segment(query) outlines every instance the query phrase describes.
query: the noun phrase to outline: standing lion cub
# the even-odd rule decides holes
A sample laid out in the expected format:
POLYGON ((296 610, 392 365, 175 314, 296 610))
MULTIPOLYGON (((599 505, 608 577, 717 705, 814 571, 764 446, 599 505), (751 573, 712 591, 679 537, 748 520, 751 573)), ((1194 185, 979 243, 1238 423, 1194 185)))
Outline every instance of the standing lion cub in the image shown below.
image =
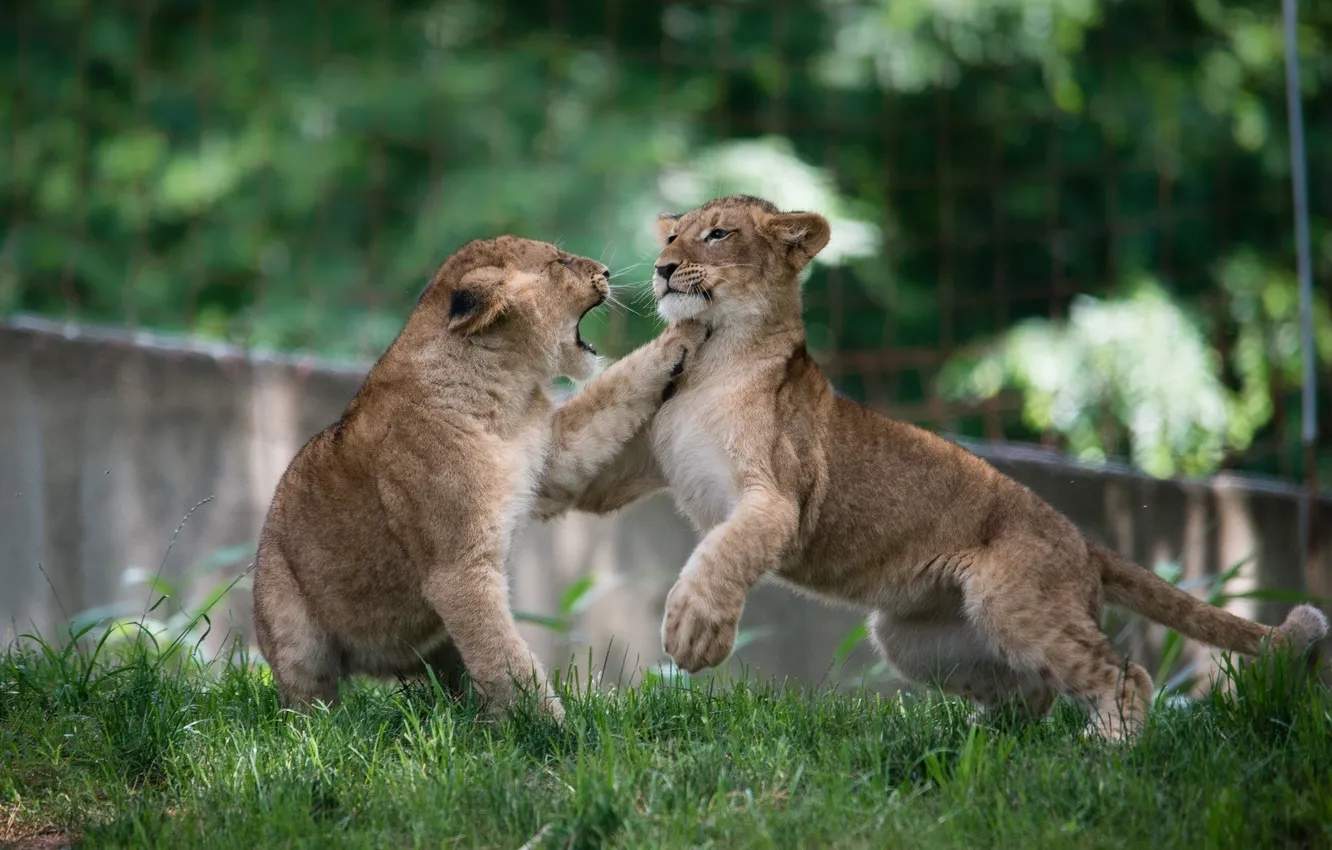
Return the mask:
POLYGON ((608 296, 608 270, 596 261, 570 255, 547 243, 507 236, 468 243, 443 263, 394 343, 374 366, 340 420, 311 439, 294 458, 279 482, 260 539, 254 590, 254 619, 258 643, 286 705, 336 704, 340 678, 353 673, 401 677, 424 671, 422 660, 455 688, 463 667, 495 707, 511 704, 516 683, 535 680, 556 718, 564 714, 538 662, 518 632, 508 603, 506 565, 512 539, 534 509, 548 517, 562 512, 564 494, 578 493, 656 411, 705 331, 697 324, 674 328, 611 366, 562 407, 554 410, 545 389, 558 374, 583 381, 596 369, 596 352, 579 337, 579 321, 608 296))
POLYGON ((580 507, 605 512, 667 485, 677 506, 703 535, 667 597, 663 629, 664 648, 681 668, 691 672, 722 663, 732 650, 747 591, 765 575, 818 597, 869 609, 872 637, 883 657, 903 674, 989 706, 1017 697, 1038 714, 1048 710, 1056 693, 1067 693, 1092 710, 1091 729, 1118 739, 1139 726, 1152 696, 1152 682, 1143 667, 1122 661, 1098 626, 1103 602, 1122 605, 1208 644, 1256 655, 1266 637, 1301 651, 1327 634, 1327 617, 1309 605, 1296 606, 1280 628, 1270 629, 1207 605, 1103 547, 1088 541, 1072 523, 1040 498, 971 453, 927 431, 889 419, 837 394, 806 351, 798 274, 829 241, 829 224, 816 213, 783 213, 764 200, 741 196, 716 200, 686 214, 660 217, 663 243, 653 283, 660 315, 674 325, 702 320, 712 333, 669 403, 579 498, 580 507))

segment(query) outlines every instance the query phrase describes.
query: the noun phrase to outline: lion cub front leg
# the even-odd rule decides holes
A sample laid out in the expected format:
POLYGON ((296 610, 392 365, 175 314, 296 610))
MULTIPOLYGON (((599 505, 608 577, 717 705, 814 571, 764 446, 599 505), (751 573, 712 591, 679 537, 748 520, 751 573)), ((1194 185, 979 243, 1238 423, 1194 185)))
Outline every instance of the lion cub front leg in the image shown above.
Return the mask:
POLYGON ((778 565, 782 556, 794 546, 798 532, 799 510, 794 498, 769 486, 747 488, 728 519, 711 530, 696 547, 681 574, 667 596, 662 631, 664 648, 678 666, 691 673, 723 663, 732 651, 748 590, 767 572, 778 565))
POLYGON ((521 688, 535 687, 541 699, 542 707, 559 722, 565 717, 562 705, 547 680, 544 669, 519 632, 510 608, 502 554, 498 547, 473 550, 465 559, 429 577, 424 586, 425 595, 440 616, 462 659, 468 674, 495 712, 512 706, 521 688))
POLYGON ((675 380, 683 373, 689 356, 703 343, 708 331, 700 322, 687 322, 668 328, 662 334, 612 365, 553 414, 552 437, 535 513, 543 519, 552 518, 575 502, 593 480, 617 457, 670 395, 675 380))

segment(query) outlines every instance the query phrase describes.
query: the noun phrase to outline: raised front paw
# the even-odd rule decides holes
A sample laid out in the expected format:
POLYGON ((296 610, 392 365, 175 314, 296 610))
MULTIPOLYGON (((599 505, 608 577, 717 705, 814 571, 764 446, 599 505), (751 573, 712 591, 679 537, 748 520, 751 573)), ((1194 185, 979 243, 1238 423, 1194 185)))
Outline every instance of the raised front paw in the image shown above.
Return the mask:
POLYGON ((713 597, 701 592, 694 579, 681 577, 667 595, 663 625, 663 646, 678 667, 690 673, 719 665, 727 659, 734 646, 743 605, 743 599, 738 603, 713 597))
POLYGON ((684 372, 693 355, 712 333, 702 322, 687 320, 671 326, 658 338, 660 344, 664 347, 670 366, 667 383, 662 394, 662 402, 669 400, 675 393, 678 387, 678 379, 684 372))

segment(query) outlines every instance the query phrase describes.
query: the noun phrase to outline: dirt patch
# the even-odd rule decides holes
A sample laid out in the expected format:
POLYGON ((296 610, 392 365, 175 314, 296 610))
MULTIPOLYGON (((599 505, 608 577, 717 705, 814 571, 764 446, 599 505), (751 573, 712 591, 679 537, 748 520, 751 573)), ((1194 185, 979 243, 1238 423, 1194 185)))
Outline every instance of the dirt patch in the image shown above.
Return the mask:
POLYGON ((44 832, 23 837, 11 838, 7 836, 0 836, 0 846, 9 850, 64 850, 77 846, 79 840, 70 834, 61 832, 44 832))

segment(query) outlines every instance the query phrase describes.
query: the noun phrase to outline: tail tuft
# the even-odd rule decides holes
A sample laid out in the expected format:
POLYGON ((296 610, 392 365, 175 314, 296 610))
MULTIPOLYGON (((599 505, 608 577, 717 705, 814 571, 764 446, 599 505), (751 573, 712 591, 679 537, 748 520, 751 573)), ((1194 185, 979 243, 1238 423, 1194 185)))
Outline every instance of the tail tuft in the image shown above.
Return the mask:
POLYGON ((1197 599, 1163 580, 1151 572, 1100 545, 1092 544, 1088 549, 1093 562, 1099 566, 1107 601, 1130 609, 1186 635, 1220 649, 1234 651, 1250 656, 1261 655, 1265 640, 1277 645, 1289 645, 1298 654, 1324 639, 1330 629, 1327 615, 1311 605, 1303 604, 1293 607, 1282 626, 1273 628, 1239 617, 1197 599))
POLYGON ((1297 652, 1302 651, 1311 645, 1319 642, 1327 635, 1329 628, 1328 617, 1320 610, 1309 604, 1301 604, 1292 609, 1282 624, 1275 631, 1283 635, 1297 652))

